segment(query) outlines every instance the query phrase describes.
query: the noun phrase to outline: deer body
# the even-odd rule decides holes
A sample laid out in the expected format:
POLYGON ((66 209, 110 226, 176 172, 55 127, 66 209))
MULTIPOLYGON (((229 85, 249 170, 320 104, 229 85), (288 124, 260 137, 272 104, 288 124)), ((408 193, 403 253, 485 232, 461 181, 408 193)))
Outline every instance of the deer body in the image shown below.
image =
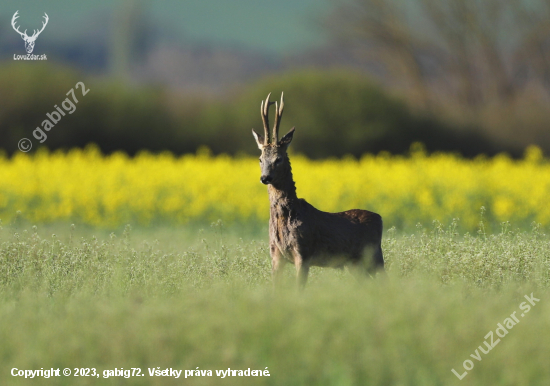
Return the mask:
POLYGON ((273 278, 275 283, 279 280, 283 268, 288 261, 296 266, 298 282, 301 287, 305 286, 310 266, 341 268, 347 266, 355 270, 367 273, 383 267, 384 263, 381 246, 382 230, 382 219, 378 214, 364 210, 355 209, 337 213, 331 213, 320 211, 304 200, 297 197, 289 159, 287 153, 288 146, 292 140, 294 128, 278 142, 278 127, 282 114, 284 104, 282 96, 280 108, 276 110, 276 121, 274 129, 274 143, 269 143, 268 119, 267 115, 270 102, 268 97, 261 107, 264 124, 265 138, 252 131, 262 154, 260 161, 262 172, 261 182, 268 185, 270 205, 269 239, 273 278))

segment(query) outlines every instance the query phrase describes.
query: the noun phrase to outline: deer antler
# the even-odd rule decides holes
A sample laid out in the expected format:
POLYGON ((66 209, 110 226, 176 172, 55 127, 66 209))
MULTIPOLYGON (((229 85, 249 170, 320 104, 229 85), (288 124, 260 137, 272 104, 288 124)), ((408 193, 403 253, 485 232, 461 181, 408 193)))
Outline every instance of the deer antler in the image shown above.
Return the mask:
POLYGON ((283 93, 281 95, 281 99, 280 104, 281 105, 277 106, 277 102, 275 102, 276 112, 275 119, 275 123, 273 129, 273 138, 276 144, 277 143, 279 142, 279 127, 282 116, 284 106, 283 93))
POLYGON ((269 93, 265 101, 262 101, 261 106, 261 112, 264 129, 264 145, 268 145, 269 143, 269 120, 268 113, 270 105, 277 102, 270 102, 269 100, 271 93, 269 93))
POLYGON ((47 14, 45 12, 45 16, 42 16, 45 18, 45 22, 43 22, 43 26, 37 33, 35 29, 34 32, 31 38, 36 38, 43 31, 49 20, 49 18, 47 14))
POLYGON ((27 29, 23 32, 19 31, 19 29, 16 25, 16 19, 19 18, 18 11, 16 11, 12 18, 11 24, 14 30, 20 34, 23 39, 32 41, 36 39, 44 29, 47 24, 48 24, 49 18, 47 14, 45 12, 45 16, 42 16, 45 18, 45 22, 43 22, 43 25, 41 29, 37 31, 38 30, 33 30, 34 32, 32 36, 30 38, 26 33, 27 29))
POLYGON ((12 18, 11 24, 14 30, 20 34, 23 38, 25 37, 29 38, 28 37, 26 34, 26 29, 23 33, 19 31, 18 27, 16 27, 16 19, 19 18, 18 13, 18 11, 16 11, 12 18))

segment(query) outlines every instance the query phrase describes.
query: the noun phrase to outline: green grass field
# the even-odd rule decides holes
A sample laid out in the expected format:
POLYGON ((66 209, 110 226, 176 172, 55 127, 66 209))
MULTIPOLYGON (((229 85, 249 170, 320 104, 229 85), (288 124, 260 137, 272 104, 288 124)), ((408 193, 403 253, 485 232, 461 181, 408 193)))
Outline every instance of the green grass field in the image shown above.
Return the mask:
POLYGON ((285 287, 274 293, 270 280, 270 266, 266 229, 225 228, 222 224, 203 227, 131 229, 110 232, 61 224, 35 227, 21 224, 0 229, 0 385, 181 385, 456 385, 548 385, 550 378, 548 359, 550 343, 550 238, 538 227, 525 231, 505 231, 495 234, 458 235, 453 225, 418 229, 412 234, 398 234, 391 229, 386 232, 383 246, 389 274, 358 282, 347 270, 313 269, 305 293, 296 291, 292 268, 287 267, 285 287), (13 370, 70 369, 73 375, 29 379, 11 374, 13 370), (139 368, 144 376, 104 378, 104 370, 139 368), (509 326, 512 312, 519 319, 489 352, 484 342, 491 346, 490 331, 496 344, 498 323, 509 326), (218 375, 215 370, 262 370, 262 376, 218 375), (149 375, 149 370, 183 370, 179 378, 149 375), (76 368, 93 368, 98 376, 74 376, 76 368), (185 370, 198 370, 209 375, 185 377, 185 370), (530 294, 539 299, 525 312, 530 294))

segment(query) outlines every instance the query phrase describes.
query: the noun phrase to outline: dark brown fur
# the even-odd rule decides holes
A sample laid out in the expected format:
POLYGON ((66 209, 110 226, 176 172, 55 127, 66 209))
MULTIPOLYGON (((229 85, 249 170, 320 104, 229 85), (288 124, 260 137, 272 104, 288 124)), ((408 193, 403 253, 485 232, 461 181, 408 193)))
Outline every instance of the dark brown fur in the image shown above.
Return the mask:
MULTIPOLYGON (((384 263, 381 246, 382 230, 382 219, 380 215, 366 210, 354 209, 337 213, 331 213, 320 211, 304 200, 297 197, 287 150, 294 133, 293 129, 280 140, 274 134, 274 143, 267 143, 268 132, 266 129, 264 138, 253 132, 262 154, 260 160, 262 171, 261 181, 268 186, 270 205, 269 235, 273 277, 276 283, 286 262, 296 265, 299 285, 303 287, 306 283, 310 266, 341 268, 345 266, 366 273, 373 272, 377 269, 383 269, 384 263)), ((264 130, 267 122, 267 111, 262 103, 262 112, 264 120, 264 130)), ((280 122, 281 109, 276 117, 276 124, 280 122)), ((266 99, 266 107, 271 103, 266 99)), ((283 102, 281 97, 281 107, 283 102)))

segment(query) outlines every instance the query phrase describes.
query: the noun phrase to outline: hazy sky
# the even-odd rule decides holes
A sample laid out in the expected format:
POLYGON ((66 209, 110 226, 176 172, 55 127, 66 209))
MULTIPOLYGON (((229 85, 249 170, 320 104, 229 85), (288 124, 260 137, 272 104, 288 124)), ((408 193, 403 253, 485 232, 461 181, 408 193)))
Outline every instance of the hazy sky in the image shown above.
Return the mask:
MULTIPOLYGON (((258 49, 273 53, 290 53, 314 46, 323 41, 324 37, 316 22, 330 7, 330 0, 211 0, 159 1, 141 1, 145 16, 155 25, 161 26, 172 33, 175 39, 193 41, 209 41, 258 49)), ((47 30, 50 37, 57 40, 71 40, 84 35, 93 35, 109 27, 109 17, 113 12, 133 0, 109 1, 105 0, 83 1, 56 0, 47 2, 35 0, 26 1, 2 0, 0 7, 0 21, 6 25, 1 26, 0 31, 4 34, 11 30, 10 21, 13 14, 18 10, 20 15, 18 22, 22 31, 41 27, 42 16, 45 11, 50 18, 47 30)))

